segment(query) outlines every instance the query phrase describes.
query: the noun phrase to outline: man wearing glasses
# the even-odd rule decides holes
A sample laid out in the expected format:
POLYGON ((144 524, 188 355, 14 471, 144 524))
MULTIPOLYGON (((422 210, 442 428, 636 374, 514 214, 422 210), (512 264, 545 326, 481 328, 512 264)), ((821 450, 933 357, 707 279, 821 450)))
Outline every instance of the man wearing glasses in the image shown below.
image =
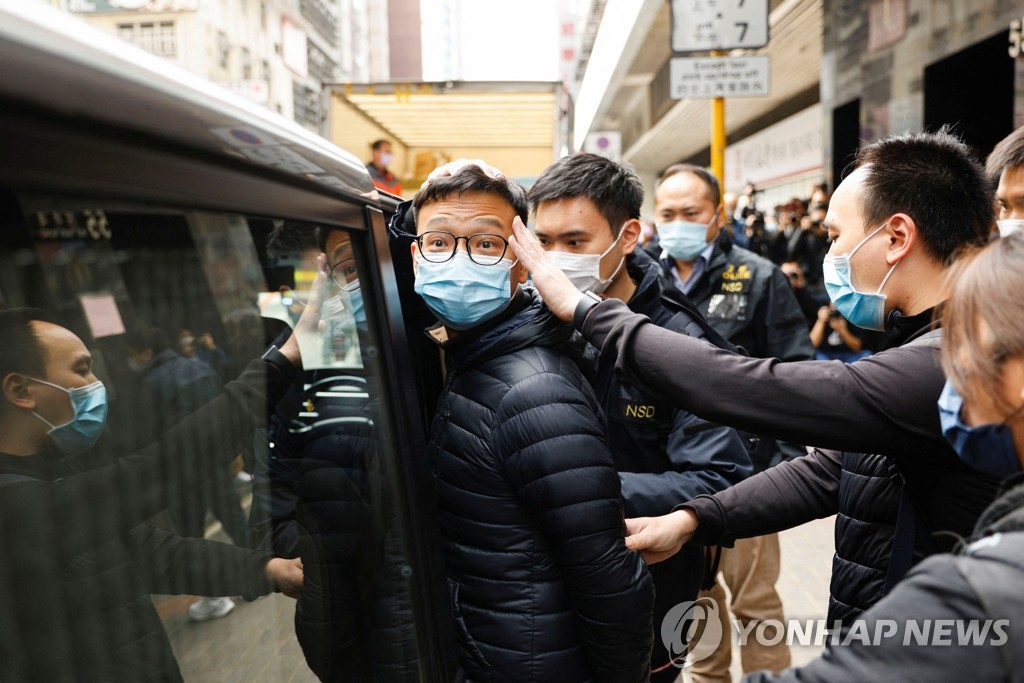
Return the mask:
POLYGON ((461 665, 469 680, 638 682, 648 680, 652 633, 653 583, 639 556, 625 550, 619 480, 603 434, 598 404, 575 361, 570 330, 551 315, 533 290, 522 287, 527 275, 506 244, 515 220, 527 220, 527 193, 515 182, 469 166, 451 175, 430 181, 412 200, 417 236, 411 247, 417 292, 440 322, 427 332, 443 350, 448 376, 432 425, 430 450, 450 596, 461 665))

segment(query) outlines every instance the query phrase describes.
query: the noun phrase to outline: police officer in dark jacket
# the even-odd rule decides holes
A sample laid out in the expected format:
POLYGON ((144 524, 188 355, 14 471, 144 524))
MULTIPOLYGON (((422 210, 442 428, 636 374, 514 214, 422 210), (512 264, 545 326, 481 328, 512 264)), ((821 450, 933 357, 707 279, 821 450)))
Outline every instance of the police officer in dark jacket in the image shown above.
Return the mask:
MULTIPOLYGON (((813 359, 813 351, 800 307, 786 278, 775 264, 758 254, 733 245, 729 231, 721 229, 721 194, 717 179, 701 167, 679 163, 666 169, 658 179, 655 192, 655 210, 662 250, 660 261, 675 284, 698 306, 718 333, 754 356, 791 361, 813 359)), ((730 631, 724 586, 729 588, 729 605, 737 620, 746 626, 758 620, 782 618, 782 603, 775 588, 781 561, 777 534, 749 537, 721 551, 720 574, 703 596, 718 603, 723 631, 730 631)), ((782 461, 802 456, 806 451, 800 446, 744 433, 756 473, 782 461)), ((788 667, 791 659, 785 643, 770 646, 747 645, 742 648, 741 659, 745 671, 767 668, 778 671, 788 667)), ((726 678, 732 657, 728 642, 711 657, 697 663, 693 671, 695 683, 705 683, 726 678)), ((756 230, 763 230, 763 217, 756 213, 747 216, 756 230)))
MULTIPOLYGON (((824 270, 830 297, 847 320, 867 329, 887 329, 889 349, 851 364, 836 361, 788 363, 741 357, 685 336, 669 333, 610 301, 597 304, 580 296, 544 259, 543 250, 518 231, 514 243, 552 310, 565 319, 575 317, 587 339, 615 356, 620 373, 710 420, 841 451, 841 455, 819 452, 780 465, 714 497, 724 519, 723 534, 737 536, 793 526, 827 514, 843 512, 837 523, 832 614, 849 619, 878 601, 918 558, 938 551, 945 531, 968 535, 982 510, 994 498, 996 479, 963 466, 942 436, 934 406, 944 382, 933 338, 927 339, 931 311, 945 299, 943 278, 959 247, 986 242, 993 215, 991 188, 968 147, 948 133, 896 135, 861 148, 858 168, 836 189, 825 223, 833 242, 824 270), (732 497, 736 504, 726 509, 719 496, 732 497)), ((646 550, 650 561, 667 556, 692 535, 697 517, 686 508, 661 518, 631 521, 630 547, 646 550)))
MULTIPOLYGON (((689 300, 668 282, 661 282, 659 266, 642 250, 636 248, 640 230, 639 213, 643 195, 642 184, 631 170, 606 158, 589 154, 579 154, 561 159, 545 169, 528 194, 536 214, 536 236, 579 289, 626 301, 631 310, 648 315, 655 324, 699 338, 712 338, 723 346, 730 346, 707 323, 689 300)), ((745 447, 733 429, 709 423, 686 411, 678 410, 662 399, 621 380, 614 370, 614 358, 601 359, 594 388, 606 414, 608 439, 621 482, 627 516, 663 515, 672 509, 682 495, 718 492, 747 477, 752 469, 745 447)), ((696 599, 704 571, 703 548, 694 546, 663 564, 651 567, 656 587, 655 638, 652 681, 675 680, 682 664, 682 653, 668 653, 660 635, 663 618, 675 605, 696 599)))
POLYGON ((533 291, 521 287, 527 275, 506 250, 514 221, 527 219, 526 192, 511 180, 489 177, 475 165, 427 184, 414 199, 417 237, 411 249, 416 271, 415 288, 441 323, 428 332, 444 352, 448 376, 431 428, 430 459, 437 487, 438 509, 454 621, 465 673, 473 681, 603 681, 622 683, 648 681, 652 635, 653 582, 639 555, 625 550, 619 480, 599 420, 600 409, 579 368, 568 354, 572 331, 552 316, 533 291))

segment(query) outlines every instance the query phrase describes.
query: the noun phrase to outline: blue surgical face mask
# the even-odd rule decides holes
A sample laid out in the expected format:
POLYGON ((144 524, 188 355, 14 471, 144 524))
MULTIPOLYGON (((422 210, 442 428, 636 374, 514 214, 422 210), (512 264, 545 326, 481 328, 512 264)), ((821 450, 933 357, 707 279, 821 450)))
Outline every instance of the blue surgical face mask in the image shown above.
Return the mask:
POLYGON ((847 321, 863 329, 879 331, 884 329, 886 296, 881 291, 894 271, 899 262, 892 266, 875 293, 860 292, 855 289, 852 282, 851 258, 863 245, 887 226, 883 224, 858 243, 848 254, 836 256, 826 254, 823 263, 823 278, 826 290, 835 307, 847 321))
POLYGON ((1024 408, 1019 408, 1001 423, 981 425, 974 427, 966 426, 961 419, 963 400, 954 388, 951 382, 947 380, 938 402, 942 433, 964 463, 978 470, 1003 478, 1007 477, 1021 471, 1021 467, 1008 422, 1024 408))
POLYGON ((444 325, 455 330, 468 329, 495 316, 507 307, 511 300, 511 284, 510 271, 515 262, 505 258, 493 265, 481 265, 472 261, 466 252, 458 250, 451 259, 441 263, 427 261, 417 252, 417 270, 414 289, 424 300, 429 308, 444 325))
POLYGON ((366 311, 361 288, 357 279, 338 288, 338 295, 337 299, 342 304, 342 308, 353 318, 356 323, 363 324, 366 322, 366 311))
POLYGON ((707 239, 708 230, 719 214, 717 209, 715 215, 708 223, 700 223, 684 221, 674 221, 656 224, 660 245, 672 258, 682 261, 691 261, 697 258, 710 243, 707 239))
POLYGON ((28 377, 33 381, 52 387, 68 394, 75 413, 71 420, 62 425, 55 426, 33 410, 32 414, 51 428, 48 434, 66 456, 75 456, 87 450, 94 445, 99 438, 104 428, 108 410, 105 387, 102 382, 98 381, 84 387, 68 389, 40 379, 28 377))

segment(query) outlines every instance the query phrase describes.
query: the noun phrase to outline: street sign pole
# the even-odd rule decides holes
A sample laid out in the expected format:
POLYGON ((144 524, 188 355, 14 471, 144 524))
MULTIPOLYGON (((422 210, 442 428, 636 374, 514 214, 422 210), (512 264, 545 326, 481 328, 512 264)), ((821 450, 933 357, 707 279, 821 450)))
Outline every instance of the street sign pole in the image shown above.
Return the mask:
MULTIPOLYGON (((726 140, 725 115, 725 97, 716 97, 712 100, 711 123, 711 138, 710 151, 712 172, 718 180, 719 186, 723 192, 725 186, 724 163, 726 140)), ((719 57, 724 56, 724 52, 715 50, 710 53, 712 57, 719 57)))
POLYGON ((726 139, 725 120, 725 96, 768 96, 768 56, 725 60, 726 51, 736 49, 758 49, 768 44, 769 0, 670 0, 672 27, 670 46, 673 53, 709 51, 711 59, 720 63, 710 65, 706 59, 673 59, 670 66, 671 96, 675 99, 706 97, 712 99, 710 152, 711 169, 724 192, 725 186, 724 163, 726 139))

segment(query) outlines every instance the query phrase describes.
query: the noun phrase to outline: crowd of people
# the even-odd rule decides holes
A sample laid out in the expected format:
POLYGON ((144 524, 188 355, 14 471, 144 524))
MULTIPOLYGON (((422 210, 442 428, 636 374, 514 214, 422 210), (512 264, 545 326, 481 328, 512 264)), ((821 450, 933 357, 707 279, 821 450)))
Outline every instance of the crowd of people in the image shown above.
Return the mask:
MULTIPOLYGON (((628 165, 588 153, 563 157, 543 171, 528 191, 481 160, 457 160, 434 171, 412 200, 400 204, 387 230, 394 254, 407 255, 414 275, 409 287, 432 321, 426 333, 445 370, 422 452, 434 484, 448 611, 462 676, 473 681, 673 682, 687 665, 696 683, 730 680, 730 628, 783 623, 778 531, 836 515, 828 621, 839 635, 820 659, 794 670, 784 638, 746 639, 738 656, 749 681, 1017 680, 1024 636, 1014 623, 1024 612, 1024 310, 1016 286, 1024 280, 1024 133, 1022 128, 998 145, 983 168, 969 147, 947 131, 893 135, 861 147, 855 166, 830 195, 824 185, 766 215, 757 211, 754 188, 731 197, 703 167, 680 163, 664 170, 653 188, 653 231, 640 220, 645 188, 628 165), (969 643, 970 653, 903 638, 910 620, 1003 624, 969 643), (679 634, 691 632, 678 607, 712 603, 725 638, 697 659, 679 634), (893 628, 880 642, 842 636, 893 628)), ((196 620, 227 615, 234 595, 254 597, 276 589, 296 599, 295 633, 311 669, 323 680, 416 680, 417 648, 402 539, 393 534, 395 509, 376 425, 384 422, 377 379, 303 363, 301 335, 336 337, 330 316, 348 315, 348 344, 360 345, 371 335, 349 233, 342 228, 283 225, 274 230, 272 248, 311 265, 317 278, 266 352, 233 380, 232 360, 209 335, 180 330, 176 348, 156 326, 139 324, 125 337, 139 392, 128 456, 104 442, 108 404, 85 343, 41 310, 0 311, 0 523, 5 541, 27 536, 44 542, 17 545, 18 561, 6 564, 0 632, 5 633, 3 672, 28 680, 140 680, 181 678, 150 593, 212 595, 192 607, 196 620), (229 465, 262 428, 273 451, 256 464, 269 481, 244 517, 229 465), (208 510, 221 521, 234 546, 203 539, 208 510)), ((374 166, 386 177, 387 148, 374 145, 374 166)))

